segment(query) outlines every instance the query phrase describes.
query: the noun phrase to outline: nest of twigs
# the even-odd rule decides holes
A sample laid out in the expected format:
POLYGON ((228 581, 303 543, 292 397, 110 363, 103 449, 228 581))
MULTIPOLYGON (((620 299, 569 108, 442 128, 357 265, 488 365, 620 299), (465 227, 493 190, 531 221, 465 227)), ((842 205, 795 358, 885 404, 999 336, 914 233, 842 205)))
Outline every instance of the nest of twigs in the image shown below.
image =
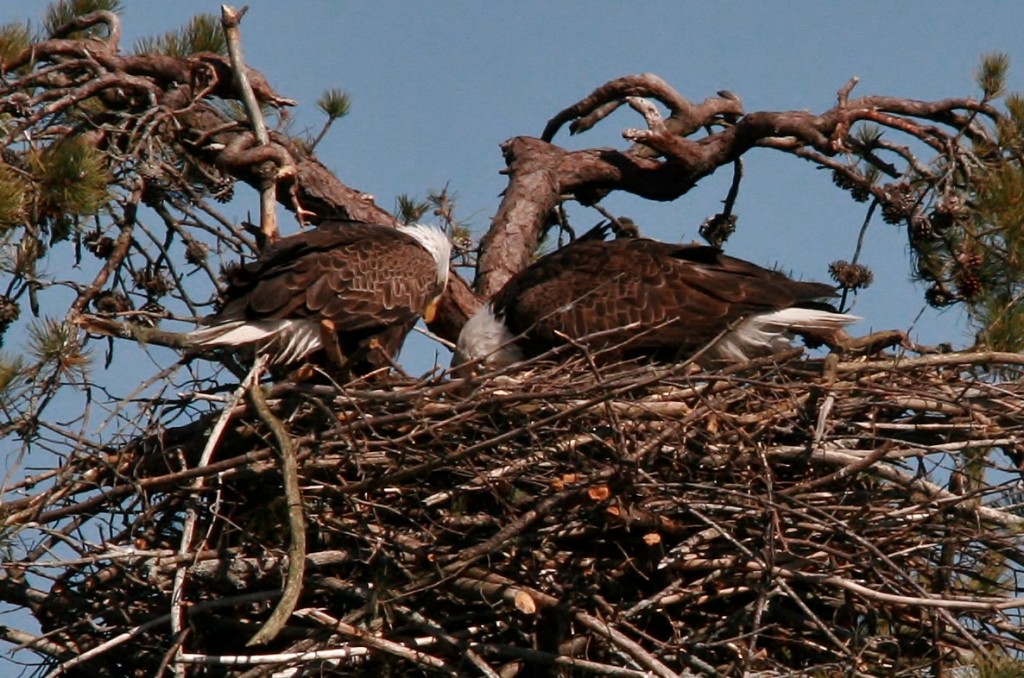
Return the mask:
POLYGON ((191 424, 132 442, 121 450, 74 457, 61 470, 66 484, 32 519, 47 526, 83 514, 108 513, 120 530, 106 543, 87 547, 34 610, 72 675, 151 675, 190 663, 189 675, 833 675, 936 675, 942 669, 1024 650, 1016 577, 1023 564, 1021 510, 1013 503, 1023 457, 1024 400, 1019 357, 972 353, 836 362, 785 356, 718 371, 627 365, 598 369, 583 360, 460 385, 445 380, 346 385, 279 384, 268 391, 268 401, 295 449, 307 524, 306 568, 296 609, 269 645, 245 646, 269 615, 282 591, 290 535, 276 440, 266 421, 241 401, 229 415, 214 410, 191 424), (197 465, 218 421, 213 457, 197 465))

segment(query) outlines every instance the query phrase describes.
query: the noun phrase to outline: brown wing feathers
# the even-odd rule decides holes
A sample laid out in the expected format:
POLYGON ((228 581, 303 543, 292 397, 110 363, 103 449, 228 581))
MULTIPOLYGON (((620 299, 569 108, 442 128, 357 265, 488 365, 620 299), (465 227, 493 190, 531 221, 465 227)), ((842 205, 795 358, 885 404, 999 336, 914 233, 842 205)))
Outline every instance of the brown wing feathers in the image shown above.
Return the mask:
POLYGON ((446 238, 441 232, 418 226, 401 230, 361 222, 329 223, 283 239, 267 248, 257 261, 242 266, 231 275, 221 310, 204 327, 189 334, 195 346, 236 346, 255 343, 270 353, 274 361, 291 362, 322 346, 337 360, 338 351, 347 358, 356 356, 357 363, 349 362, 349 368, 357 374, 387 363, 401 346, 408 331, 445 284, 438 276, 439 260, 447 263, 446 238), (327 345, 325 331, 334 330, 338 343, 327 345))
POLYGON ((608 335, 600 343, 608 345, 634 337, 630 345, 637 349, 665 346, 675 351, 707 342, 735 321, 754 313, 773 311, 834 294, 830 285, 792 281, 782 274, 724 255, 716 248, 697 245, 676 245, 643 239, 622 239, 614 241, 581 241, 550 254, 544 264, 527 269, 494 297, 494 310, 514 334, 526 333, 527 353, 531 341, 537 344, 559 343, 558 332, 575 338, 625 327, 625 331, 608 335))
POLYGON ((222 317, 252 320, 295 318, 327 319, 333 321, 339 331, 354 331, 407 320, 422 311, 433 291, 433 262, 430 256, 409 237, 395 229, 367 224, 327 225, 283 239, 267 250, 261 259, 243 267, 232 279, 222 317))

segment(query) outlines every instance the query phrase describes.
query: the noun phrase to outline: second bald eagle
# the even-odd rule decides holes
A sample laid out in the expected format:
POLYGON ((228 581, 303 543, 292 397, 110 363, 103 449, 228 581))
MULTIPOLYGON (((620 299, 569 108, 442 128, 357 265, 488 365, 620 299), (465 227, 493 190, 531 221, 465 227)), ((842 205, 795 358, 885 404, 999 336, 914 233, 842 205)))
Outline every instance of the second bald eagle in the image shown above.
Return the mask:
POLYGON ((578 342, 620 358, 642 356, 662 360, 681 360, 714 342, 702 355, 701 363, 723 360, 736 362, 784 350, 797 335, 826 340, 859 317, 838 313, 820 300, 836 295, 832 285, 793 280, 782 274, 724 254, 717 248, 693 244, 677 245, 635 237, 610 241, 582 239, 543 257, 509 280, 462 328, 452 365, 473 363, 494 369, 536 356, 561 344, 578 342))

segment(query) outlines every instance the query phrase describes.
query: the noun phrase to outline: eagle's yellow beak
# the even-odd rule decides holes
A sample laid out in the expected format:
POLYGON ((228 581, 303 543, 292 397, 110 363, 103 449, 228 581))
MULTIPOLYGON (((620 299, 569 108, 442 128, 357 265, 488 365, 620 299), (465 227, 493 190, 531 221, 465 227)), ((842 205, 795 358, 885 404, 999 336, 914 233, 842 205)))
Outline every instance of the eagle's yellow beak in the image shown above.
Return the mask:
POLYGON ((440 304, 441 297, 437 296, 430 301, 423 313, 423 321, 428 324, 434 321, 440 304))

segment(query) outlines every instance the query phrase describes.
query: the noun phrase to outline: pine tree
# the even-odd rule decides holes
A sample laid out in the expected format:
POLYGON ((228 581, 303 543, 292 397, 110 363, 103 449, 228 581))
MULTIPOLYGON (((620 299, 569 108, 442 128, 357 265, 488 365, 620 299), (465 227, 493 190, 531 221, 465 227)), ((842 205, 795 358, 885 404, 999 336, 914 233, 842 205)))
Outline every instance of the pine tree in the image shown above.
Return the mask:
MULTIPOLYGON (((474 249, 448 187, 400 199, 393 215, 331 173, 315 157, 317 145, 354 103, 335 87, 314 103, 326 116, 322 130, 309 138, 274 129, 261 144, 256 121, 295 106, 254 70, 247 71, 257 108, 246 106, 223 17, 205 16, 120 52, 120 4, 109 0, 63 0, 52 5, 37 34, 28 23, 0 27, 0 345, 0 441, 21 462, 5 487, 0 522, 5 541, 0 600, 33 614, 42 634, 0 626, 0 638, 25 645, 70 676, 157 675, 162 669, 206 662, 217 675, 242 675, 258 661, 331 675, 414 675, 472 670, 485 675, 591 671, 629 675, 830 673, 845 665, 867 673, 939 674, 960 663, 1000 676, 1024 647, 1015 595, 1024 523, 1014 483, 1024 469, 1019 401, 1024 392, 1019 355, 1024 334, 1024 97, 1005 92, 1007 58, 984 56, 976 78, 981 94, 932 102, 877 96, 852 97, 852 80, 829 111, 748 111, 729 91, 694 105, 655 75, 632 75, 606 83, 551 118, 541 139, 517 136, 504 144, 508 184, 487 237, 474 249), (474 284, 455 274, 432 332, 453 341, 469 313, 530 261, 546 237, 576 235, 563 204, 575 200, 608 221, 588 234, 634 234, 637 224, 607 211, 600 201, 618 190, 657 200, 683 199, 700 178, 729 165, 735 178, 721 213, 710 216, 700 232, 716 246, 743 224, 733 212, 747 150, 771 148, 830 171, 835 184, 875 218, 905 230, 911 253, 908 267, 934 306, 965 304, 978 332, 978 350, 912 356, 875 337, 819 360, 791 354, 697 374, 684 361, 670 366, 600 365, 587 353, 466 385, 440 375, 343 384, 243 376, 250 367, 234 356, 187 351, 181 335, 214 307, 226 275, 277 235, 267 224, 236 224, 222 213, 223 204, 267 195, 308 222, 345 218, 394 225, 430 216, 447 225, 474 284), (563 126, 582 134, 625 104, 634 108, 647 127, 626 132, 632 146, 617 151, 567 150, 553 143, 563 126), (304 553, 295 549, 297 507, 306 521, 304 553), (304 497, 285 493, 291 462, 304 497), (345 644, 349 654, 303 655, 345 644), (689 144, 696 134, 718 143, 689 144)), ((871 264, 854 258, 830 267, 848 295, 872 284, 871 264)))

